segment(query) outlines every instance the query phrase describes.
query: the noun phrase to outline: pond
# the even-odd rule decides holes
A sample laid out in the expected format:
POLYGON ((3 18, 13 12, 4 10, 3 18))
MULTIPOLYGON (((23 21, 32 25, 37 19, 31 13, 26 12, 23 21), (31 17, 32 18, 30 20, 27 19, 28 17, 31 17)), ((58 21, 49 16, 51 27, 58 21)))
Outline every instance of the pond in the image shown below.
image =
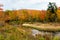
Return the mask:
POLYGON ((59 36, 60 38, 60 32, 53 33, 51 32, 47 32, 41 31, 34 29, 32 29, 32 35, 35 36, 37 34, 41 34, 42 35, 47 34, 51 34, 53 36, 54 35, 55 36, 59 36))

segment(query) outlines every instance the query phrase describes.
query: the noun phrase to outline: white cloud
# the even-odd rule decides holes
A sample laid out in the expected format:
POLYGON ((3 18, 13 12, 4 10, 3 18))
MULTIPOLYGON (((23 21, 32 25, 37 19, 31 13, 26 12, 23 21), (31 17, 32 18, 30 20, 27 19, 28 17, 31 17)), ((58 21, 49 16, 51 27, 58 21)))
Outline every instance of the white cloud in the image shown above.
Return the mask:
POLYGON ((60 0, 0 0, 0 3, 4 4, 4 9, 18 9, 22 8, 35 9, 46 9, 47 8, 48 2, 56 2, 57 6, 60 6, 60 0))

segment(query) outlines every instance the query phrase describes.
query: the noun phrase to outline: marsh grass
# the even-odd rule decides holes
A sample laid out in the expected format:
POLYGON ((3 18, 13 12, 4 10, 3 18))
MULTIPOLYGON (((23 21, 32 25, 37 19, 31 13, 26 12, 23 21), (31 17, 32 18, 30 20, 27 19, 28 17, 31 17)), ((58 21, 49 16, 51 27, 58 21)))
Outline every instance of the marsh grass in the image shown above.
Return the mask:
MULTIPOLYGON (((4 27, 0 27, 0 40, 51 40, 51 37, 51 36, 47 34, 43 36, 40 35, 42 34, 37 34, 37 36, 33 36, 31 30, 33 29, 24 27, 18 27, 10 25, 5 25, 4 27)), ((58 37, 53 37, 53 39, 52 40, 60 40, 60 38, 58 37)))

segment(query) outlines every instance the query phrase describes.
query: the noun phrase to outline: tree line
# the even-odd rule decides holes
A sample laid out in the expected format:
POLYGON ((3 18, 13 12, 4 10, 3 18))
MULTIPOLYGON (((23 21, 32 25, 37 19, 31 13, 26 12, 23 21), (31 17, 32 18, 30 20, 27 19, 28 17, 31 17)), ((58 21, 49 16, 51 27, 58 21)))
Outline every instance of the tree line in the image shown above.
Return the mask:
POLYGON ((56 3, 53 3, 49 2, 47 10, 29 10, 25 9, 19 10, 9 10, 3 11, 4 17, 5 22, 9 22, 7 23, 11 22, 19 24, 19 23, 30 22, 44 22, 42 23, 51 22, 60 22, 59 19, 60 21, 60 9, 58 9, 58 6, 57 8, 56 3))

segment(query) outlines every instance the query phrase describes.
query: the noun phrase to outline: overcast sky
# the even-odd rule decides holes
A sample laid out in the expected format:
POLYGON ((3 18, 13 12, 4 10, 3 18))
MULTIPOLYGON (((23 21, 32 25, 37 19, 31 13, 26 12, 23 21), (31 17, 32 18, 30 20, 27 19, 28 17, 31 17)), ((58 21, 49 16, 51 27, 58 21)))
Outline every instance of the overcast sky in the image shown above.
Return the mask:
POLYGON ((3 6, 4 10, 10 9, 8 10, 15 9, 32 9, 43 10, 47 9, 48 2, 54 2, 58 5, 56 6, 60 6, 60 0, 0 0, 0 4, 1 4, 5 5, 3 6))

